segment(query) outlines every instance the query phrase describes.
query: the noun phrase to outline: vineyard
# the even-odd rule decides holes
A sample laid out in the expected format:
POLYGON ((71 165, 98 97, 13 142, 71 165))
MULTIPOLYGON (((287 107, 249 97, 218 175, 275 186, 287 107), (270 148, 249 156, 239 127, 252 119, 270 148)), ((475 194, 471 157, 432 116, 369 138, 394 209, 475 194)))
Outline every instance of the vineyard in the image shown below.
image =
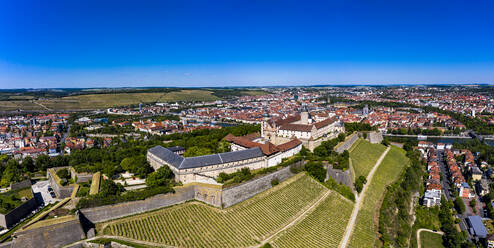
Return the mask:
POLYGON ((347 223, 350 218, 354 204, 341 196, 335 192, 331 192, 327 198, 322 202, 307 216, 299 222, 285 231, 279 234, 279 238, 275 239, 272 243, 274 247, 338 247, 339 244, 344 234, 347 223))
POLYGON ((369 174, 375 164, 381 155, 386 149, 386 147, 380 144, 372 144, 366 140, 360 140, 356 142, 358 142, 353 148, 350 153, 350 158, 352 161, 352 165, 354 169, 355 173, 355 179, 362 175, 365 177, 369 174))
POLYGON ((326 188, 305 174, 300 174, 246 201, 225 210, 214 208, 201 203, 191 202, 140 215, 125 218, 100 225, 98 229, 104 228, 103 234, 127 237, 128 238, 181 247, 242 247, 255 245, 286 225, 321 197, 327 190, 326 188))
POLYGON ((390 150, 377 169, 367 190, 357 217, 356 223, 351 237, 349 247, 370 247, 376 242, 377 236, 376 216, 381 199, 385 192, 386 186, 397 180, 404 167, 408 164, 408 159, 402 149, 392 146, 390 150))

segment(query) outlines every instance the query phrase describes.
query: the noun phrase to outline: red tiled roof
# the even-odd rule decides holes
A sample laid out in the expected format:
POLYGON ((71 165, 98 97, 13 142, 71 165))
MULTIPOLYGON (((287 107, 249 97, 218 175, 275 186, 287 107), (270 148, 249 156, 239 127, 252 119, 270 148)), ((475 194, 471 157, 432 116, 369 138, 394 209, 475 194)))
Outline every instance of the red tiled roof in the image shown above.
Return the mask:
POLYGON ((291 149, 301 144, 302 142, 299 140, 295 138, 288 142, 281 144, 277 146, 278 149, 283 152, 291 149))
POLYGON ((323 127, 327 126, 333 123, 337 120, 336 117, 331 117, 333 118, 328 118, 322 121, 318 122, 317 122, 313 125, 318 129, 322 128, 323 127))
POLYGON ((282 130, 296 131, 305 132, 310 132, 312 129, 312 125, 296 124, 286 124, 282 126, 279 128, 282 130))

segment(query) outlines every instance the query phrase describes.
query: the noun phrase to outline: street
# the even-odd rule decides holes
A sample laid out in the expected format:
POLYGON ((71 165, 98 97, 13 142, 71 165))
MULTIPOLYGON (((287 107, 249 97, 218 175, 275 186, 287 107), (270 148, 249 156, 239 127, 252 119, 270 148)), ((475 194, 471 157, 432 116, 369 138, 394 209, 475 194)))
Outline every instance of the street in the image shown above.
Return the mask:
MULTIPOLYGON (((441 182, 443 189, 443 193, 445 197, 448 201, 450 200, 454 201, 454 197, 452 197, 453 191, 451 191, 456 189, 450 189, 450 179, 448 170, 447 166, 444 161, 444 151, 438 150, 436 150, 436 153, 438 161, 437 160, 442 175, 442 179, 441 182)), ((468 231, 468 226, 466 222, 467 215, 466 211, 462 215, 457 214, 459 215, 456 216, 460 218, 460 222, 459 225, 461 230, 466 230, 468 234, 468 238, 470 241, 472 237, 468 231)), ((470 206, 466 206, 467 208, 470 206)))

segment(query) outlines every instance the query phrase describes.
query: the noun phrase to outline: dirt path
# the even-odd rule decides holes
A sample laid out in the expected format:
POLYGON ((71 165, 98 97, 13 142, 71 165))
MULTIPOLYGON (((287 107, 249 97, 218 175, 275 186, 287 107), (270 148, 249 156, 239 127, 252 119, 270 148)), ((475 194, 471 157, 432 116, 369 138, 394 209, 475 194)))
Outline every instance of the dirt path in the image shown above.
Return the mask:
POLYGON ((344 248, 348 246, 348 242, 350 237, 351 237, 358 213, 360 209, 362 200, 365 196, 366 191, 368 187, 371 183, 373 176, 373 175, 390 149, 389 145, 384 153, 380 156, 378 160, 375 164, 367 177, 367 182, 364 186, 360 195, 357 195, 353 211, 349 222, 347 225, 346 229, 345 234, 340 244, 339 248, 344 248))
POLYGON ((53 111, 53 109, 51 109, 36 101, 32 101, 33 103, 39 106, 40 106, 46 110, 51 111, 53 111))
POLYGON ((420 232, 425 231, 438 234, 443 235, 445 234, 441 231, 438 231, 434 232, 433 230, 421 228, 417 230, 417 247, 420 248, 421 248, 420 232))

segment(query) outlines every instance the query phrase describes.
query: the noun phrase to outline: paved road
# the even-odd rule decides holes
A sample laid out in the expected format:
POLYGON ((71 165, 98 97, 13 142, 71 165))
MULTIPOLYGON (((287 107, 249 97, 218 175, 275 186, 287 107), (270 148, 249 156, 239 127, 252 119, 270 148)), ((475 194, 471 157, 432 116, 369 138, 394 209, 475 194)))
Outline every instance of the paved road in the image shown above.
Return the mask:
POLYGON ((44 181, 39 181, 32 185, 32 189, 35 196, 41 197, 45 205, 56 202, 56 199, 52 197, 51 196, 48 190, 49 182, 48 180, 44 181))
POLYGON ((441 231, 436 231, 436 232, 432 230, 428 229, 420 228, 422 229, 418 229, 417 232, 416 237, 417 235, 417 244, 418 248, 421 248, 420 233, 424 231, 438 234, 443 235, 445 234, 441 231))
POLYGON ((361 206, 361 202, 365 195, 365 194, 369 184, 370 186, 373 176, 373 175, 390 149, 389 145, 386 150, 380 157, 376 163, 367 177, 367 182, 364 186, 360 195, 357 195, 356 198, 355 204, 352 213, 351 218, 346 228, 345 234, 341 243, 339 247, 343 248, 347 247, 349 238, 351 236, 358 213, 361 206))

